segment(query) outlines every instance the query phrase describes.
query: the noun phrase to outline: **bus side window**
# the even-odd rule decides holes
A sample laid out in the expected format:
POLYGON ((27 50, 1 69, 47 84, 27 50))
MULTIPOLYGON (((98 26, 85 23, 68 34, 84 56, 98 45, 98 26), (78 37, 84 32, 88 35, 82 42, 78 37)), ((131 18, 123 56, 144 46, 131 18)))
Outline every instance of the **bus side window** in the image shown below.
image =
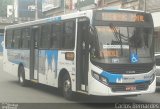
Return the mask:
POLYGON ((16 48, 21 48, 21 31, 22 30, 18 29, 14 31, 13 44, 14 47, 12 48, 18 49, 16 48))
POLYGON ((52 30, 51 31, 50 44, 51 49, 60 49, 61 47, 60 39, 62 35, 61 32, 62 27, 61 23, 54 23, 54 25, 53 23, 51 28, 52 30))
POLYGON ((74 49, 75 41, 75 21, 71 20, 73 21, 68 21, 64 22, 64 26, 63 37, 64 38, 63 41, 64 42, 62 50, 63 49, 74 49))
POLYGON ((29 49, 30 47, 30 29, 28 28, 26 28, 22 30, 22 49, 29 49))
POLYGON ((6 33, 6 37, 5 42, 6 40, 5 47, 7 48, 11 48, 12 47, 12 43, 13 31, 11 30, 7 30, 6 33))
POLYGON ((42 25, 41 33, 40 44, 40 48, 49 48, 50 46, 50 42, 49 44, 50 40, 51 30, 51 25, 49 24, 44 24, 46 25, 42 25))

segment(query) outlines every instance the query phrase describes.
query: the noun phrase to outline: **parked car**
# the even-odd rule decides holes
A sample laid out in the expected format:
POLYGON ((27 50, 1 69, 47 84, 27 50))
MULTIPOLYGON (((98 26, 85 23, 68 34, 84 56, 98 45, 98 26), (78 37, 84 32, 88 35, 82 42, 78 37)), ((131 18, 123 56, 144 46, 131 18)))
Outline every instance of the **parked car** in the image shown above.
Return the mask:
POLYGON ((156 53, 155 55, 156 63, 156 77, 157 81, 156 79, 157 83, 158 87, 160 84, 160 53, 156 53))

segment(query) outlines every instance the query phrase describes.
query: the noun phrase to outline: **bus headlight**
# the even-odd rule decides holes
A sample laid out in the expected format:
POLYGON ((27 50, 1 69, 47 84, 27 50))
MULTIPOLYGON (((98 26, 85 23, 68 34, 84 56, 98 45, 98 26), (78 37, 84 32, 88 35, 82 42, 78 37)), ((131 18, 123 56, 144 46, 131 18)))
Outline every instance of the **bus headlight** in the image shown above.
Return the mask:
POLYGON ((150 83, 152 83, 153 82, 155 78, 155 74, 153 74, 150 78, 150 83))
POLYGON ((99 74, 97 73, 92 71, 92 75, 96 80, 100 80, 99 74))
POLYGON ((92 70, 92 74, 93 78, 94 78, 100 82, 106 85, 108 85, 108 81, 107 78, 104 77, 93 71, 92 70))

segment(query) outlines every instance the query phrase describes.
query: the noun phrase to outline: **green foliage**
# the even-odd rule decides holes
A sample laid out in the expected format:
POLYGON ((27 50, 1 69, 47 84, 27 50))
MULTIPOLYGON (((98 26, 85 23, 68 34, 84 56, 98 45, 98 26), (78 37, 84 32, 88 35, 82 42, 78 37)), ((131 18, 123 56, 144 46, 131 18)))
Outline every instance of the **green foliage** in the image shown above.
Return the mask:
POLYGON ((2 17, 6 17, 7 15, 7 5, 12 5, 14 1, 15 0, 0 0, 0 16, 2 17))

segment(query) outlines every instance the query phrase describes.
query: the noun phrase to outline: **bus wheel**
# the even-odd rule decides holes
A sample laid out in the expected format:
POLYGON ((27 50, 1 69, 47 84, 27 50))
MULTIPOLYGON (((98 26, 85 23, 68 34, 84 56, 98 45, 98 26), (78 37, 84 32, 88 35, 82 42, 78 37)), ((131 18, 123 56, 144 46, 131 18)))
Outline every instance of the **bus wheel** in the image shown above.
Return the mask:
POLYGON ((21 65, 18 71, 18 79, 19 83, 23 86, 26 86, 27 85, 27 81, 25 79, 25 73, 23 65, 22 67, 21 65))
POLYGON ((71 100, 72 100, 73 96, 73 93, 71 87, 72 87, 70 78, 68 74, 65 74, 63 78, 63 95, 66 99, 71 100))

